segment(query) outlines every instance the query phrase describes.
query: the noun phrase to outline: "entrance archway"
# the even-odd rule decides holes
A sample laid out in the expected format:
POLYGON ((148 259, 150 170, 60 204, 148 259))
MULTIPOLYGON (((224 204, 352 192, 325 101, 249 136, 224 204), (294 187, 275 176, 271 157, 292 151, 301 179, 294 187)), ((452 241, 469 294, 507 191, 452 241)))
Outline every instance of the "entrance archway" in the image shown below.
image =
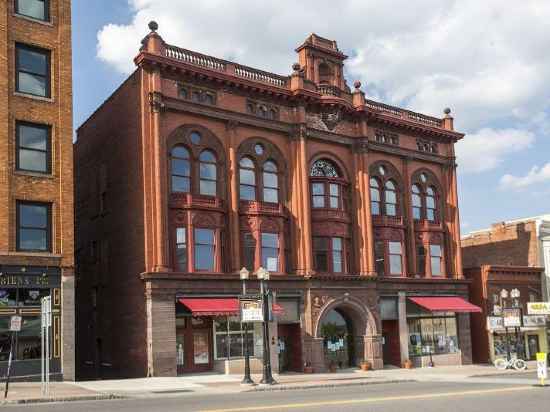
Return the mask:
POLYGON ((336 308, 326 313, 320 322, 320 329, 323 342, 325 362, 328 366, 333 365, 339 368, 347 368, 356 365, 353 325, 352 320, 343 312, 336 308))

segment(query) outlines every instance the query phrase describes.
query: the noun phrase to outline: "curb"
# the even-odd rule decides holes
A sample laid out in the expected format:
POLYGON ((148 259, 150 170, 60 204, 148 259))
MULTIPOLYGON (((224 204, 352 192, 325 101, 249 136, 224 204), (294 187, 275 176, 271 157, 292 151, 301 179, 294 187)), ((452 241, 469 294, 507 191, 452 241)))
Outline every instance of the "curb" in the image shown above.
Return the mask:
POLYGON ((497 377, 495 378, 501 377, 507 375, 513 375, 517 374, 519 375, 523 374, 536 372, 536 369, 527 369, 522 371, 510 370, 506 370, 498 372, 482 374, 468 375, 467 378, 492 377, 497 377))
POLYGON ((262 387, 257 387, 253 389, 242 391, 243 392, 262 392, 275 391, 298 390, 310 389, 329 388, 333 388, 343 386, 362 386, 382 384, 407 383, 415 382, 417 381, 413 379, 398 379, 396 380, 372 381, 357 382, 335 383, 328 383, 308 385, 307 384, 299 385, 283 385, 285 384, 262 387))
POLYGON ((125 399, 126 397, 121 395, 113 394, 98 394, 100 395, 68 396, 62 397, 38 398, 20 399, 12 400, 8 400, 0 401, 0 406, 5 405, 13 405, 34 404, 45 403, 62 402, 85 401, 111 400, 120 399, 125 399))

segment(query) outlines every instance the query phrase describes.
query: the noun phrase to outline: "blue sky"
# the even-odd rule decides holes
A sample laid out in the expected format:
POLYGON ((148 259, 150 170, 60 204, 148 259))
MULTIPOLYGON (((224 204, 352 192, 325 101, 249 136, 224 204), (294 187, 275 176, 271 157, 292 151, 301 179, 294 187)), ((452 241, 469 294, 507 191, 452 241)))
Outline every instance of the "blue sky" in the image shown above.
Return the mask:
POLYGON ((457 148, 461 218, 464 234, 502 220, 550 213, 550 88, 546 85, 550 74, 547 41, 550 36, 550 2, 543 0, 524 0, 521 4, 509 3, 505 10, 498 0, 464 0, 458 1, 418 0, 413 8, 404 0, 397 0, 391 3, 381 0, 341 0, 337 14, 334 10, 334 1, 320 0, 257 2, 246 0, 203 0, 199 2, 184 0, 78 0, 73 2, 74 122, 76 128, 97 108, 128 75, 133 66, 132 59, 138 51, 140 39, 147 33, 147 21, 154 19, 160 23, 159 32, 167 42, 286 75, 295 59, 294 48, 312 32, 337 40, 340 48, 350 56, 346 64, 348 84, 360 79, 369 97, 441 117, 443 107, 452 107, 457 129, 468 134, 457 148))

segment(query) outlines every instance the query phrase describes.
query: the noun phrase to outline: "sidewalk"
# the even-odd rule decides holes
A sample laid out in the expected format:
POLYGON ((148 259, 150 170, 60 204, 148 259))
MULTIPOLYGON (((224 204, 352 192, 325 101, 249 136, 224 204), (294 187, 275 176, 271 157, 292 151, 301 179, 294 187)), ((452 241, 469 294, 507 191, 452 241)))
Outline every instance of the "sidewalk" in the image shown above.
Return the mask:
MULTIPOLYGON (((415 381, 452 382, 469 381, 473 383, 493 382, 498 381, 504 384, 530 383, 529 379, 520 380, 521 376, 527 373, 536 371, 536 363, 530 361, 526 372, 498 370, 491 365, 445 366, 430 368, 405 369, 393 368, 364 372, 357 369, 349 369, 331 373, 312 374, 296 373, 289 373, 274 375, 277 385, 269 386, 244 386, 240 384, 243 376, 207 373, 177 377, 166 377, 76 382, 55 382, 50 385, 50 397, 42 398, 40 391, 40 383, 16 383, 10 384, 8 403, 21 403, 59 401, 149 397, 162 396, 183 396, 191 394, 210 394, 235 393, 253 391, 292 390, 314 388, 411 382, 415 381)), ((252 375, 253 380, 259 384, 261 375, 252 375)))

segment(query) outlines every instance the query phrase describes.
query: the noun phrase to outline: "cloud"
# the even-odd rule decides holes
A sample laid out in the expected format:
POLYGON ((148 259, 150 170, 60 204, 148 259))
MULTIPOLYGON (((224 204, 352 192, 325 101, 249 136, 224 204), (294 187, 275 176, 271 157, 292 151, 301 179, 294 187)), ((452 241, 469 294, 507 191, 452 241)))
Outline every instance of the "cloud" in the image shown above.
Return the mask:
POLYGON ((534 185, 541 184, 550 183, 550 161, 541 167, 535 166, 524 176, 517 176, 506 174, 502 177, 500 181, 500 185, 501 189, 507 189, 520 190, 528 187, 534 185))
POLYGON ((519 129, 500 129, 484 128, 475 133, 468 135, 456 145, 456 155, 461 173, 478 173, 488 171, 497 168, 502 162, 506 156, 531 147, 535 140, 534 134, 528 131, 519 129))
POLYGON ((154 19, 160 24, 159 34, 169 43, 287 75, 296 56, 292 50, 312 32, 337 40, 340 47, 351 56, 346 65, 348 80, 361 80, 370 96, 380 96, 390 103, 402 105, 430 114, 439 115, 444 107, 451 106, 455 115, 457 128, 469 132, 496 121, 525 121, 525 113, 539 114, 548 108, 550 93, 546 81, 550 76, 550 56, 547 52, 547 40, 550 34, 550 2, 531 0, 508 2, 503 9, 501 0, 464 0, 460 1, 418 0, 412 8, 409 0, 341 0, 336 11, 334 1, 317 0, 261 2, 246 0, 203 0, 199 2, 184 0, 127 0, 134 13, 132 21, 126 25, 108 24, 98 32, 97 56, 120 72, 128 73, 133 70, 133 59, 138 51, 140 39, 147 33, 147 21, 154 19), (335 15, 343 24, 334 24, 334 18, 326 18, 335 15))

